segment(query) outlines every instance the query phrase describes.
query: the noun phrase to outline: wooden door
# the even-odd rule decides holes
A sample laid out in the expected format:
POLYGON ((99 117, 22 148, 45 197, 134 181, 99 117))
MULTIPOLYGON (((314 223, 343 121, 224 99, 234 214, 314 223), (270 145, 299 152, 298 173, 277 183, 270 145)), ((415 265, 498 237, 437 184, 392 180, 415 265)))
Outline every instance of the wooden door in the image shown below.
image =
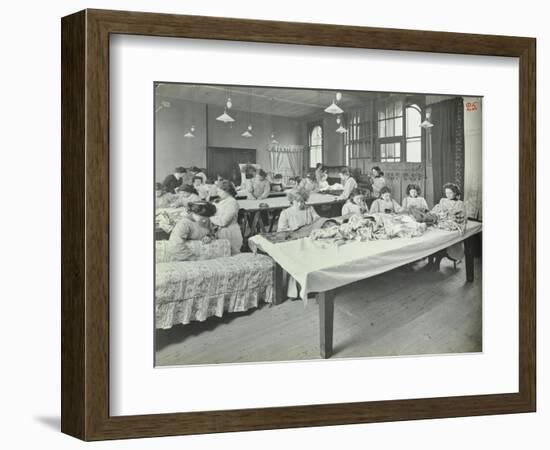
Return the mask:
POLYGON ((207 172, 209 176, 215 178, 218 174, 231 181, 237 185, 241 184, 239 164, 250 163, 256 163, 256 149, 229 148, 227 147, 208 147, 207 154, 207 172))

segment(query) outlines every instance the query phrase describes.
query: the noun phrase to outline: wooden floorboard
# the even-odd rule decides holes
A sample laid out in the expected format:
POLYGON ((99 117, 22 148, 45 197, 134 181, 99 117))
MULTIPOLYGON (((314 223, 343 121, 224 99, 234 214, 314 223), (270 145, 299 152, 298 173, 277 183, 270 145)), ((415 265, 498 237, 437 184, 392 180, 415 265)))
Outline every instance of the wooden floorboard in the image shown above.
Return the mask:
MULTIPOLYGON (((444 259, 439 272, 428 271, 423 263, 417 263, 411 273, 399 269, 347 286, 337 291, 335 300, 334 323, 334 358, 344 358, 475 352, 482 352, 482 303, 481 294, 482 276, 479 262, 476 258, 474 283, 466 283, 464 264, 459 264, 456 270, 450 262, 444 259)), ((306 305, 301 301, 286 301, 276 306, 265 305, 245 313, 228 314, 223 318, 209 318, 206 322, 175 326, 169 330, 158 330, 156 336, 156 362, 157 366, 176 365, 320 359, 319 348, 319 318, 317 303, 312 298, 306 305)))

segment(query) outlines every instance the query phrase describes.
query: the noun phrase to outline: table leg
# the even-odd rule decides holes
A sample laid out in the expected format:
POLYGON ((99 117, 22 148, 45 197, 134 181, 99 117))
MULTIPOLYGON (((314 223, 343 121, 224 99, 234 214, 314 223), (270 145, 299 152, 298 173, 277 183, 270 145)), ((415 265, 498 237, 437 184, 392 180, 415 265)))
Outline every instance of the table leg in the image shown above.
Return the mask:
POLYGON ((333 334, 334 312, 334 290, 323 292, 317 294, 317 298, 319 306, 320 339, 320 351, 321 357, 325 359, 331 357, 333 350, 333 334))
POLYGON ((474 280, 474 236, 471 236, 464 241, 465 260, 466 278, 466 282, 473 282, 474 280))
POLYGON ((283 269, 279 264, 275 262, 274 265, 274 297, 273 304, 276 305, 280 304, 283 301, 284 295, 283 269))

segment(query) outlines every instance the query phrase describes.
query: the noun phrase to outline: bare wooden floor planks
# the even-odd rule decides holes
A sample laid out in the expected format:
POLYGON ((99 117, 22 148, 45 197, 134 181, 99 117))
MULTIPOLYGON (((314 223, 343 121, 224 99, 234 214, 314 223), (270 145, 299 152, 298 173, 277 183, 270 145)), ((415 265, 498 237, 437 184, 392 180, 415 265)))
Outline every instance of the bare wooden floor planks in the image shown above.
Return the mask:
MULTIPOLYGON (((331 358, 474 352, 482 351, 482 333, 481 264, 476 264, 474 283, 465 283, 465 267, 461 263, 456 270, 444 259, 440 272, 428 272, 422 262, 416 265, 413 272, 405 272, 398 269, 348 286, 338 291, 335 300, 334 327, 334 354, 331 358)), ((194 323, 156 332, 156 365, 174 365, 319 359, 319 347, 318 308, 315 300, 310 300, 305 308, 302 301, 287 301, 277 306, 264 305, 257 309, 244 313, 228 314, 223 319, 211 318, 202 323, 194 323)))

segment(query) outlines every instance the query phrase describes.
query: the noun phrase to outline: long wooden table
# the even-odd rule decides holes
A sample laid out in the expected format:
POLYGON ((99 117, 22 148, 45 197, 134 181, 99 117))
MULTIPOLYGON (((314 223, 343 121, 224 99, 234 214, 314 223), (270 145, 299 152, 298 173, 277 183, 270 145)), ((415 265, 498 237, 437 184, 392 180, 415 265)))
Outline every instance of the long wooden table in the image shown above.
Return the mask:
POLYGON ((284 272, 293 277, 301 287, 301 297, 307 303, 308 293, 315 294, 319 307, 320 353, 322 358, 329 358, 333 352, 334 305, 336 290, 340 287, 396 268, 441 251, 459 242, 464 242, 465 252, 466 280, 471 283, 474 279, 474 255, 475 239, 482 229, 481 223, 470 221, 463 236, 457 231, 446 231, 435 229, 428 229, 424 235, 416 238, 398 238, 385 241, 351 242, 339 248, 320 248, 306 238, 280 243, 273 243, 259 234, 248 239, 251 247, 268 254, 275 260, 275 305, 284 299, 284 272))

